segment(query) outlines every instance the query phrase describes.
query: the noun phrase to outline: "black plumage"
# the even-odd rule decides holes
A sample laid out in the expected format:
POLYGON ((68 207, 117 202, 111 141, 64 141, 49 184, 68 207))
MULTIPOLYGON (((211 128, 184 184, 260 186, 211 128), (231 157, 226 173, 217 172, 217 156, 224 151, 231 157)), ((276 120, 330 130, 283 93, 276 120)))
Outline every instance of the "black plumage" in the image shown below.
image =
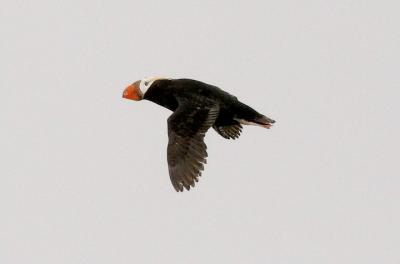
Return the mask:
POLYGON ((239 137, 242 131, 242 124, 252 124, 269 128, 275 121, 259 113, 255 110, 239 101, 236 97, 215 86, 191 79, 175 79, 154 78, 138 81, 125 89, 123 97, 135 100, 147 99, 174 112, 168 119, 168 135, 169 139, 167 151, 167 157, 171 181, 176 191, 188 190, 195 185, 204 168, 207 155, 204 139, 205 134, 209 128, 213 127, 218 134, 227 139, 235 139, 239 137))

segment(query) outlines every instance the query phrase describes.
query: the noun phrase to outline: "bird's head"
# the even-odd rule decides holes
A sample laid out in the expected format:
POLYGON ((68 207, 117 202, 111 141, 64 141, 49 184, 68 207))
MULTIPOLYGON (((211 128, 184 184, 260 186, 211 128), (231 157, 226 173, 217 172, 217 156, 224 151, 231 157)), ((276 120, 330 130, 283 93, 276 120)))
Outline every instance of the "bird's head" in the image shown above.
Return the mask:
POLYGON ((125 89, 122 98, 138 101, 142 100, 144 96, 147 91, 152 85, 154 82, 160 79, 165 79, 167 78, 157 77, 154 77, 150 78, 144 78, 135 82, 127 87, 125 89))

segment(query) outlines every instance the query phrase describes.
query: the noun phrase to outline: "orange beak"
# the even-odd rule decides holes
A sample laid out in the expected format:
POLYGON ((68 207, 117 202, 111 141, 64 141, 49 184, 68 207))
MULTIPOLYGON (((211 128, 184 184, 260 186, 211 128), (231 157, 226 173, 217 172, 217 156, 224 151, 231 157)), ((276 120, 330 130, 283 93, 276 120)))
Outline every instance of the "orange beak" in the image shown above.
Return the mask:
POLYGON ((136 82, 132 84, 125 88, 124 92, 122 97, 128 99, 138 101, 142 99, 143 97, 142 93, 139 87, 140 83, 140 81, 136 81, 136 82))

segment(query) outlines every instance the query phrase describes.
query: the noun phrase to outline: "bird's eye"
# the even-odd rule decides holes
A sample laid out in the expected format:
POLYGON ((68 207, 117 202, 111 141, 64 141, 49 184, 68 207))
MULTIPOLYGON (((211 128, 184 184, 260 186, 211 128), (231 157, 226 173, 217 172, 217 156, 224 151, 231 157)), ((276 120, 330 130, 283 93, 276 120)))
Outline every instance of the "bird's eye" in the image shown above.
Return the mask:
POLYGON ((147 81, 145 81, 144 84, 146 86, 150 83, 147 81))

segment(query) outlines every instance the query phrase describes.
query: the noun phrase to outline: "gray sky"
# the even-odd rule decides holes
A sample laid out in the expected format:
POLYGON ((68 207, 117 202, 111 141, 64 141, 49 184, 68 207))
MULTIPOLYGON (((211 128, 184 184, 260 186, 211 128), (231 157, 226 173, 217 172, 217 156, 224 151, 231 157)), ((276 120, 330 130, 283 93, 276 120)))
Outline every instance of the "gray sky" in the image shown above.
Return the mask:
POLYGON ((399 6, 398 1, 99 1, 3 1, 0 13, 0 123, 1 164, 0 171, 0 263, 329 263, 400 263, 399 148, 399 74, 400 62, 399 6), (189 192, 175 193, 169 180, 166 157, 168 111, 150 102, 132 102, 121 98, 123 87, 136 80, 151 75, 194 78, 220 86, 257 110, 277 120, 276 126, 270 130, 247 126, 239 141, 227 141, 211 130, 206 137, 209 156, 205 171, 196 188, 189 192))

